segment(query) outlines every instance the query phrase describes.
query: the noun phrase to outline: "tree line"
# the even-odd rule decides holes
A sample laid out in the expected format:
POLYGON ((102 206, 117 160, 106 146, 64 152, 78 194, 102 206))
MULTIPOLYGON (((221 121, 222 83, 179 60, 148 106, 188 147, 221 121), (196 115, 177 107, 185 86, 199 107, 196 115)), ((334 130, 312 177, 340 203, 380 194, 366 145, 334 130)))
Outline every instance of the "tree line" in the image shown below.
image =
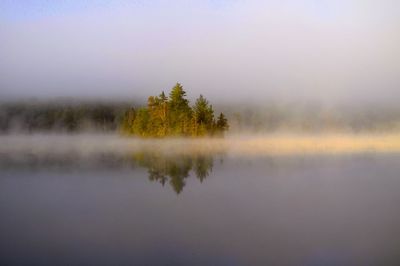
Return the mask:
POLYGON ((116 131, 119 127, 124 113, 129 108, 130 104, 126 103, 111 103, 54 101, 49 102, 37 101, 26 101, 22 102, 6 103, 0 105, 0 133, 4 133, 17 131, 24 132, 44 132, 48 131, 63 132, 97 131, 108 132, 116 131))
POLYGON ((217 119, 214 115, 214 111, 212 105, 201 95, 197 99, 193 107, 189 106, 189 101, 186 97, 186 93, 181 84, 177 83, 172 89, 167 97, 163 91, 159 96, 149 96, 147 103, 147 107, 143 107, 138 109, 132 108, 126 111, 122 120, 121 129, 124 134, 131 135, 136 135, 142 137, 188 136, 202 136, 223 135, 229 128, 228 121, 224 114, 220 113, 217 119))

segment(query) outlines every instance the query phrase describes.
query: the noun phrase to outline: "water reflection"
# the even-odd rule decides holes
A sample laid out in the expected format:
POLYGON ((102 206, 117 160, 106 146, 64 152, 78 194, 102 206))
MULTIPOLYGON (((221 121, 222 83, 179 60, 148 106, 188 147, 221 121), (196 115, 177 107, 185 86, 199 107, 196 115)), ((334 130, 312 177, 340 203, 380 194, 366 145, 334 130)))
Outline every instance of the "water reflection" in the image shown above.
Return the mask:
POLYGON ((171 155, 154 151, 131 154, 101 154, 86 156, 82 154, 8 155, 8 160, 0 156, 0 222, 0 265, 399 265, 399 248, 400 200, 399 155, 385 154, 344 156, 310 157, 239 158, 214 154, 171 155), (220 158, 224 159, 222 167, 218 162, 220 158))
POLYGON ((211 173, 213 167, 214 161, 213 157, 209 155, 179 155, 171 156, 155 153, 137 153, 132 156, 133 161, 140 166, 148 169, 149 179, 150 181, 159 182, 163 186, 168 182, 177 194, 181 193, 185 185, 185 179, 189 177, 192 170, 194 174, 201 182, 211 173))
POLYGON ((97 154, 96 156, 84 157, 78 154, 73 153, 63 154, 16 154, 10 155, 0 154, 0 169, 6 170, 25 169, 30 171, 35 170, 41 170, 70 171, 77 170, 122 169, 126 167, 133 169, 137 167, 146 168, 148 172, 148 179, 153 182, 157 182, 164 186, 168 183, 178 195, 181 193, 186 184, 185 180, 193 174, 201 183, 209 176, 212 171, 214 163, 214 155, 206 154, 179 154, 169 155, 159 152, 142 151, 137 153, 121 155, 122 154, 97 154))

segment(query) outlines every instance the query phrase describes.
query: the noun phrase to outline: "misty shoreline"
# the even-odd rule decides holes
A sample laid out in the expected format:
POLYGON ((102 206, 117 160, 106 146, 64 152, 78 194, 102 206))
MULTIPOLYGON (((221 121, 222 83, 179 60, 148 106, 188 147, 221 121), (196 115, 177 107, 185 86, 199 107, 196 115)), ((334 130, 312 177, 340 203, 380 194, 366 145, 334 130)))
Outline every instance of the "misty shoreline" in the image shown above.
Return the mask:
POLYGON ((339 134, 335 133, 323 134, 293 134, 287 133, 230 135, 223 138, 170 138, 156 139, 150 138, 144 139, 132 137, 127 137, 116 134, 55 134, 26 134, 0 135, 0 154, 7 155, 30 154, 37 156, 52 155, 75 154, 80 157, 88 157, 100 154, 109 154, 126 155, 139 152, 160 154, 164 156, 185 155, 209 155, 222 154, 233 157, 252 156, 306 155, 319 154, 341 154, 364 153, 400 153, 400 133, 358 134, 339 134))
MULTIPOLYGON (((254 103, 240 103, 222 104, 217 101, 214 107, 216 113, 223 112, 228 119, 230 128, 228 134, 267 134, 285 132, 293 132, 305 134, 324 133, 328 134, 333 132, 338 133, 395 133, 400 132, 400 108, 389 104, 383 105, 354 104, 350 105, 327 106, 322 104, 289 104, 267 101, 261 105, 254 103)), ((70 133, 98 133, 102 134, 117 133, 121 130, 121 125, 125 112, 131 108, 138 108, 145 106, 137 101, 128 102, 85 101, 59 101, 42 101, 25 101, 0 103, 0 134, 53 133, 65 134, 70 133)))

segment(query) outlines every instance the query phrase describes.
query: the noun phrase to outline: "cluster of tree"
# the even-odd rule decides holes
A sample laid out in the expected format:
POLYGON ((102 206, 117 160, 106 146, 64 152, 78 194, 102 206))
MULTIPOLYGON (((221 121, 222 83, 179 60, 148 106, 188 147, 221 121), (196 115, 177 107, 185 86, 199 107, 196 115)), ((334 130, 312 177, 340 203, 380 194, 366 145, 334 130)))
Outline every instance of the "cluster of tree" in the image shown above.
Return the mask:
MULTIPOLYGON (((125 101, 113 102, 103 102, 66 100, 38 101, 0 102, 0 133, 14 132, 57 131, 68 132, 91 131, 114 132, 120 130, 127 134, 135 134, 141 136, 191 135, 198 136, 205 135, 220 134, 228 128, 228 124, 225 116, 221 115, 214 121, 212 108, 204 97, 199 97, 194 107, 190 108, 189 103, 185 98, 183 92, 178 89, 173 95, 168 97, 163 93, 156 97, 150 97, 147 108, 131 108, 131 104, 125 101)), ((282 131, 307 132, 400 132, 400 108, 396 105, 341 105, 328 107, 316 104, 279 104, 272 102, 266 102, 262 104, 248 103, 229 105, 218 104, 219 110, 223 111, 229 119, 229 129, 234 132, 278 132, 282 131)))
POLYGON ((229 129, 228 120, 222 112, 215 120, 213 107, 209 103, 202 95, 197 99, 194 106, 190 107, 188 98, 186 100, 186 93, 178 82, 172 89, 168 98, 163 91, 159 96, 149 96, 147 106, 137 110, 133 108, 127 110, 122 120, 121 128, 123 133, 131 135, 137 135, 143 137, 185 136, 221 135, 229 129))
POLYGON ((96 131, 116 131, 120 124, 121 119, 125 111, 129 106, 128 104, 118 103, 102 103, 88 102, 84 103, 64 102, 29 102, 9 103, 0 105, 0 132, 5 132, 20 131, 24 132, 47 131, 64 131, 68 132, 87 131, 95 130, 96 131))

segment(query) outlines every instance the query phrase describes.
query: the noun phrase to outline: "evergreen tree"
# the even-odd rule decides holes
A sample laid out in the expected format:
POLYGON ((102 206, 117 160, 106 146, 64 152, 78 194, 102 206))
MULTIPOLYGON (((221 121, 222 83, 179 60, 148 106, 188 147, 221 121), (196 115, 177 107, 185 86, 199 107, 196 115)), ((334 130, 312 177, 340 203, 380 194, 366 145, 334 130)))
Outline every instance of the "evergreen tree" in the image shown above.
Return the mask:
POLYGON ((186 93, 181 85, 182 84, 177 83, 172 89, 169 96, 168 106, 169 108, 169 125, 173 135, 189 135, 190 131, 190 127, 191 115, 192 111, 189 105, 189 101, 184 97, 186 97, 186 93))
POLYGON ((228 121, 223 113, 219 113, 221 114, 219 115, 216 123, 216 129, 218 134, 222 134, 229 129, 229 126, 228 121))
POLYGON ((201 95, 200 96, 196 101, 195 105, 193 109, 194 118, 193 120, 194 124, 192 128, 192 131, 193 135, 198 136, 202 136, 208 134, 206 133, 211 134, 212 132, 214 120, 214 112, 212 107, 206 99, 201 95))
POLYGON ((168 111, 168 99, 165 94, 163 90, 162 92, 159 96, 160 102, 160 113, 161 125, 161 129, 160 136, 166 136, 168 133, 169 126, 168 111))

